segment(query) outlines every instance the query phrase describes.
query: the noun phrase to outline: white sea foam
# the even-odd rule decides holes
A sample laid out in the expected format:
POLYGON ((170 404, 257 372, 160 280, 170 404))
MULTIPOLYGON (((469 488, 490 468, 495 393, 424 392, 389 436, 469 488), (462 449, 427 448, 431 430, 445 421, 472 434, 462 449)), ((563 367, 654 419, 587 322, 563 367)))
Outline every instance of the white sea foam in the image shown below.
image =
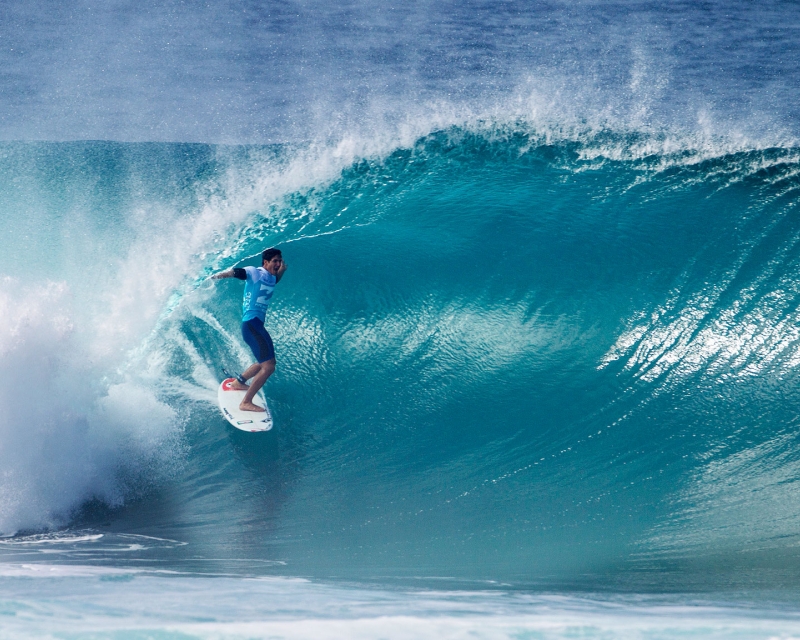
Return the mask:
POLYGON ((797 638, 798 612, 784 608, 701 604, 680 596, 659 599, 636 596, 612 599, 489 591, 403 590, 348 588, 284 578, 238 579, 222 576, 209 578, 127 569, 26 564, 5 567, 0 595, 4 601, 4 633, 22 638, 59 636, 65 632, 83 635, 188 635, 201 638, 244 637, 294 638, 554 638, 784 638, 797 638))
POLYGON ((98 499, 115 506, 146 477, 148 482, 169 471, 179 459, 179 447, 174 440, 181 424, 174 410, 159 401, 151 390, 123 377, 112 384, 102 382, 86 353, 86 327, 80 327, 69 286, 62 282, 41 282, 32 288, 6 277, 0 283, 0 401, 0 464, 3 480, 0 486, 0 532, 6 535, 22 529, 46 528, 63 524, 75 508, 88 499, 98 499))

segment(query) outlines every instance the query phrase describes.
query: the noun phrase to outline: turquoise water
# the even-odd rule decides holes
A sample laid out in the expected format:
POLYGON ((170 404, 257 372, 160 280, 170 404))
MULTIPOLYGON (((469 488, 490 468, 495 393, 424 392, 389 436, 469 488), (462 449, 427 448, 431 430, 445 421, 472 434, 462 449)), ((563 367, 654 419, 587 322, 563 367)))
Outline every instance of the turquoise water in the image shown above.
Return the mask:
MULTIPOLYGON (((797 436, 800 290, 800 145, 797 141, 795 13, 791 4, 701 6, 632 4, 560 6, 399 7, 372 14, 356 3, 320 13, 328 39, 306 37, 307 9, 246 7, 203 8, 196 16, 105 8, 93 32, 106 38, 64 42, 56 20, 15 36, 15 45, 38 43, 41 59, 2 51, 10 88, 0 103, 0 470, 0 635, 39 637, 790 637, 797 634, 800 502, 797 436), (222 367, 244 369, 251 357, 239 334, 241 282, 208 280, 219 269, 255 264, 264 247, 279 246, 289 267, 274 295, 266 325, 276 344, 277 370, 265 390, 277 426, 265 435, 239 432, 228 426, 215 404, 222 367), (176 50, 137 47, 191 23, 217 45, 201 51, 188 46, 180 28, 176 50), (111 76, 92 63, 102 44, 124 22, 111 76), (70 59, 33 89, 22 80, 65 51, 84 54, 70 59), (186 72, 170 81, 154 71, 161 55, 186 72), (264 29, 284 43, 280 57, 256 36, 264 29)), ((32 23, 20 7, 8 24, 32 23)), ((62 20, 79 22, 83 5, 62 20)))
POLYGON ((627 136, 596 132, 554 142, 520 126, 484 126, 437 131, 380 156, 339 165, 306 149, 98 143, 5 145, 2 209, 11 213, 37 197, 37 244, 11 214, 4 219, 10 252, 2 291, 6 308, 3 532, 11 537, 0 551, 12 565, 34 561, 146 570, 295 577, 420 587, 437 578, 462 587, 488 582, 549 592, 696 593, 784 599, 797 588, 796 411, 798 216, 797 150, 776 148, 712 155, 702 150, 644 154, 627 136), (279 369, 266 388, 277 426, 271 434, 253 435, 229 429, 214 403, 221 366, 244 368, 250 358, 238 334, 240 283, 205 279, 219 268, 256 263, 262 246, 280 245, 290 268, 275 295, 267 323, 277 345, 279 369), (108 542, 110 535, 138 535, 177 542, 123 553, 108 542), (86 540, 67 551, 30 535, 54 528, 86 540), (297 187, 291 173, 330 175, 297 187), (32 411, 36 422, 23 433, 15 422, 32 411), (41 370, 37 387, 18 373, 41 370), (26 284, 33 276, 46 286, 32 291, 26 284))

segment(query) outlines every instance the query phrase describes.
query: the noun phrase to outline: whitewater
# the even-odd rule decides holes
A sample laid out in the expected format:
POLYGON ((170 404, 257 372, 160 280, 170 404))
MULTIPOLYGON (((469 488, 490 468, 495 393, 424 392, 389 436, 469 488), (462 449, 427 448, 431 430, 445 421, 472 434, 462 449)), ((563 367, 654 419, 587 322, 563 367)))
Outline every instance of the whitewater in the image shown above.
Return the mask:
POLYGON ((5 71, 0 109, 0 637, 429 637, 800 638, 800 451, 797 434, 800 403, 800 110, 800 14, 792 2, 666 3, 630 2, 318 3, 78 3, 68 8, 45 0, 0 8, 0 60, 5 71), (264 389, 277 426, 265 434, 240 433, 226 425, 215 402, 223 367, 243 370, 253 357, 240 337, 241 282, 208 278, 220 270, 254 264, 265 247, 279 246, 289 267, 275 293, 265 323, 276 345, 277 370, 264 389))

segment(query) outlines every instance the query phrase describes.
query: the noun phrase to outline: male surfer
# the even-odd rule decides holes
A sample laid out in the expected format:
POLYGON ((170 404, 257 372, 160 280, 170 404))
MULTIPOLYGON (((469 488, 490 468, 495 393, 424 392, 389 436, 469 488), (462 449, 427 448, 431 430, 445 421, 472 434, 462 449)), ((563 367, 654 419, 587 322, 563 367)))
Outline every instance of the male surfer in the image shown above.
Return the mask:
POLYGON ((213 275, 211 279, 220 279, 233 277, 246 281, 243 300, 242 336, 251 349, 257 361, 240 376, 246 381, 252 379, 250 387, 236 379, 230 386, 235 389, 247 391, 239 407, 243 411, 263 412, 265 409, 253 403, 253 399, 275 369, 275 354, 272 340, 264 325, 266 310, 275 286, 281 279, 287 267, 280 250, 271 247, 262 253, 262 266, 257 268, 250 266, 242 268, 232 268, 213 275))

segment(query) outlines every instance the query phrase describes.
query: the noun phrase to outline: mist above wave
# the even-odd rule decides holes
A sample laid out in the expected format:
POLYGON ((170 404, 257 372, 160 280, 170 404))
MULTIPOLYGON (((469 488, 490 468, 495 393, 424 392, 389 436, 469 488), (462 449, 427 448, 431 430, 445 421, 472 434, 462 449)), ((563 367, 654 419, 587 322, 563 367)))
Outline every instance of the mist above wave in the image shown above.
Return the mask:
POLYGON ((0 29, 7 45, 0 53, 0 63, 9 70, 6 90, 0 98, 0 138, 15 140, 108 139, 126 141, 185 141, 253 143, 338 139, 359 128, 366 135, 455 113, 460 117, 528 116, 542 109, 595 122, 604 119, 613 125, 723 132, 744 131, 753 139, 797 137, 798 46, 793 32, 798 18, 791 3, 772 1, 755 6, 743 1, 699 5, 689 2, 658 4, 636 0, 613 2, 558 2, 396 3, 392 5, 366 0, 332 4, 317 1, 276 5, 232 1, 191 7, 177 3, 140 2, 134 10, 120 3, 75 3, 67 9, 53 0, 38 1, 6 7, 0 29))

